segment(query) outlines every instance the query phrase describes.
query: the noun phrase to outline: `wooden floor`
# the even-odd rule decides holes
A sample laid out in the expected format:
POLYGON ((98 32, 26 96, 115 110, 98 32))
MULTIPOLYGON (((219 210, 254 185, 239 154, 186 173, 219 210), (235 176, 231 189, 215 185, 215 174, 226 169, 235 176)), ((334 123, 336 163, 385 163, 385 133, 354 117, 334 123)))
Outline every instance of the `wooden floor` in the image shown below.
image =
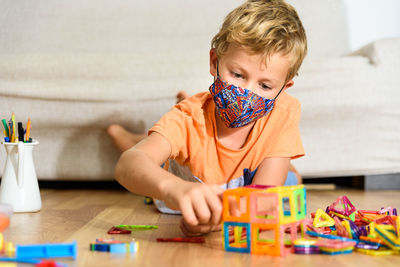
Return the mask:
MULTIPOLYGON (((145 205, 142 197, 120 190, 48 190, 41 190, 43 206, 41 211, 36 213, 14 214, 11 219, 11 225, 4 234, 7 241, 11 241, 15 244, 60 243, 76 240, 78 244, 78 257, 76 261, 69 259, 58 260, 70 266, 199 266, 203 267, 220 266, 285 266, 316 266, 320 267, 339 266, 400 266, 400 255, 394 256, 371 256, 355 253, 348 255, 329 256, 325 255, 299 255, 291 254, 285 257, 275 257, 227 252, 223 251, 221 233, 214 233, 207 236, 205 244, 163 243, 157 243, 155 238, 182 236, 178 226, 180 216, 159 214, 152 205, 145 205), (113 236, 119 240, 129 241, 134 237, 139 243, 139 251, 134 254, 125 254, 121 255, 89 251, 89 244, 97 238, 111 237, 106 232, 114 224, 154 224, 159 226, 158 230, 136 232, 129 235, 113 236)), ((400 191, 321 190, 308 190, 307 195, 307 208, 308 214, 319 208, 324 208, 335 200, 339 195, 347 195, 355 205, 357 209, 379 209, 384 206, 390 206, 400 208, 400 191)), ((22 264, 17 266, 26 266, 22 264)))

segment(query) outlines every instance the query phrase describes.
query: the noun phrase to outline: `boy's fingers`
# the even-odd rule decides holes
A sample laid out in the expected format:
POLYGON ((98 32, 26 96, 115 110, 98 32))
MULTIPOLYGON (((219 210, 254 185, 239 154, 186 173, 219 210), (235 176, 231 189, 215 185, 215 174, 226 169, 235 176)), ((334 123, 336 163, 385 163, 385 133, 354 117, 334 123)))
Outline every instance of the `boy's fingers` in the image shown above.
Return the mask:
POLYGON ((229 199, 228 197, 229 204, 230 214, 233 216, 240 216, 240 212, 238 204, 236 200, 232 197, 230 197, 229 199))
POLYGON ((193 206, 195 213, 196 216, 199 222, 199 224, 205 224, 209 223, 211 215, 209 208, 206 201, 203 196, 198 196, 200 197, 196 197, 193 201, 193 206))
POLYGON ((218 226, 216 225, 199 225, 195 226, 193 230, 194 230, 199 233, 204 234, 214 231, 215 231, 215 228, 216 230, 218 226))
POLYGON ((194 229, 198 226, 191 226, 185 223, 184 220, 181 220, 180 224, 180 228, 184 235, 189 236, 199 236, 203 234, 199 232, 194 229))
POLYGON ((210 194, 207 199, 208 207, 211 211, 211 216, 210 220, 209 220, 211 224, 216 225, 220 223, 222 212, 222 203, 220 199, 217 195, 213 194, 210 194))
POLYGON ((197 219, 193 209, 192 202, 190 201, 185 200, 180 203, 180 208, 183 217, 186 222, 192 225, 196 225, 200 222, 197 219))
POLYGON ((211 185, 211 187, 212 191, 222 199, 222 195, 225 190, 219 186, 217 185, 211 185))
POLYGON ((215 225, 220 223, 222 215, 222 207, 223 209, 222 202, 222 197, 223 193, 225 190, 219 186, 217 185, 212 185, 210 186, 212 190, 212 191, 215 195, 210 199, 209 206, 212 211, 212 214, 211 223, 215 225))
POLYGON ((180 227, 183 233, 187 236, 199 236, 213 231, 217 231, 218 230, 218 226, 204 225, 195 225, 197 226, 188 225, 185 221, 181 220, 180 227))
POLYGON ((216 225, 215 225, 212 230, 213 231, 221 231, 222 227, 222 225, 220 224, 216 225))

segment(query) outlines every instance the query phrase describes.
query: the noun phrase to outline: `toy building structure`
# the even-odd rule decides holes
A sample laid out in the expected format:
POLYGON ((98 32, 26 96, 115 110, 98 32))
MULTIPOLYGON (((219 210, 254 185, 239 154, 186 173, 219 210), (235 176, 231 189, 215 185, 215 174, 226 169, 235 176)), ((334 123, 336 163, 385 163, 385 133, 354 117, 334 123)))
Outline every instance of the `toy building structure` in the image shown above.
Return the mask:
POLYGON ((298 239, 297 235, 298 227, 301 228, 302 237, 304 237, 306 229, 305 221, 306 215, 306 192, 304 185, 272 187, 268 186, 253 185, 249 186, 226 190, 223 195, 223 226, 224 246, 226 251, 230 251, 246 253, 263 254, 277 256, 281 256, 287 253, 285 246, 293 244, 294 240, 298 239), (285 240, 285 233, 290 233, 290 240, 285 240))

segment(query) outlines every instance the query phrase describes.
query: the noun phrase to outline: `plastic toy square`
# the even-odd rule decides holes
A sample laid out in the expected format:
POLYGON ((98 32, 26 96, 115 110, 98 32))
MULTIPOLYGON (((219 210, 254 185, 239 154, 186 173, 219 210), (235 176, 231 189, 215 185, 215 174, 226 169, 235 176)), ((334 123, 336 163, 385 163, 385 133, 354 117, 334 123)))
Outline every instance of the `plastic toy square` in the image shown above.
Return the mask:
POLYGON ((252 223, 271 224, 278 223, 279 219, 279 215, 277 207, 278 207, 278 199, 276 194, 263 192, 255 192, 250 195, 250 219, 252 223))
POLYGON ((294 208, 295 208, 296 221, 297 220, 305 219, 307 214, 306 207, 306 192, 304 188, 302 188, 294 190, 293 194, 293 198, 295 202, 294 208))
POLYGON ((224 222, 224 227, 223 231, 224 237, 224 246, 226 251, 246 253, 250 253, 250 225, 249 223, 231 222, 224 222), (233 232, 233 241, 231 238, 230 232, 233 232))
POLYGON ((289 224, 281 225, 280 226, 280 227, 284 233, 286 233, 290 234, 291 242, 293 242, 298 239, 298 231, 300 226, 300 231, 302 239, 303 238, 305 238, 306 225, 306 221, 304 218, 303 220, 297 221, 289 224))
POLYGON ((279 224, 261 224, 253 223, 251 226, 251 253, 258 254, 263 254, 275 256, 279 256, 283 255, 284 251, 284 242, 280 242, 283 238, 284 234, 283 229, 280 229, 279 224), (262 230, 262 235, 260 234, 262 230))
POLYGON ((238 189, 229 190, 225 191, 223 195, 223 221, 238 222, 250 222, 250 193, 258 190, 247 188, 236 188, 238 189))
POLYGON ((291 208, 290 201, 291 203, 291 198, 287 197, 283 197, 282 199, 282 203, 283 211, 284 216, 286 216, 290 217, 292 213, 291 212, 291 208))
MULTIPOLYGON (((267 192, 275 193, 278 194, 279 210, 279 224, 285 224, 295 222, 297 217, 299 216, 297 213, 298 207, 296 208, 297 201, 294 197, 294 192, 301 189, 304 193, 304 185, 298 185, 296 186, 284 186, 271 188, 267 189, 267 192)), ((304 216, 305 218, 305 206, 304 208, 304 216)), ((302 211, 300 217, 303 217, 302 211)), ((305 205, 305 199, 304 202, 305 205)), ((305 198, 305 193, 304 196, 305 198)))
POLYGON ((279 210, 280 216, 280 221, 278 221, 282 224, 285 224, 293 222, 296 220, 295 207, 293 196, 290 192, 282 192, 284 193, 280 194, 281 198, 280 205, 280 212, 279 210))
POLYGON ((331 239, 320 239, 322 240, 318 240, 315 245, 320 247, 321 248, 340 249, 349 250, 347 249, 353 248, 356 244, 356 242, 354 241, 346 241, 331 239))

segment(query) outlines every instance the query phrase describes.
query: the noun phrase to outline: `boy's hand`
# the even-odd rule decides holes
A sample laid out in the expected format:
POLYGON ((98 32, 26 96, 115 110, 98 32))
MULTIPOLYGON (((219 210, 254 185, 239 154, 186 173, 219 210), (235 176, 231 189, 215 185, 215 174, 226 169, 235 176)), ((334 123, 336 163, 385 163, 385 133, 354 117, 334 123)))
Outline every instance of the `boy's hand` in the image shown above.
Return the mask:
POLYGON ((212 231, 221 221, 222 209, 222 202, 221 200, 223 189, 216 185, 211 185, 189 182, 183 181, 179 181, 179 185, 175 183, 166 188, 166 193, 165 202, 168 207, 173 209, 177 209, 181 211, 183 216, 184 227, 182 231, 186 234, 187 233, 193 234, 197 231, 200 233, 204 233, 212 231))
POLYGON ((182 218, 182 219, 180 223, 180 228, 183 233, 187 236, 200 236, 206 234, 210 232, 216 231, 220 231, 221 229, 221 224, 213 225, 208 224, 206 225, 190 225, 182 218))

